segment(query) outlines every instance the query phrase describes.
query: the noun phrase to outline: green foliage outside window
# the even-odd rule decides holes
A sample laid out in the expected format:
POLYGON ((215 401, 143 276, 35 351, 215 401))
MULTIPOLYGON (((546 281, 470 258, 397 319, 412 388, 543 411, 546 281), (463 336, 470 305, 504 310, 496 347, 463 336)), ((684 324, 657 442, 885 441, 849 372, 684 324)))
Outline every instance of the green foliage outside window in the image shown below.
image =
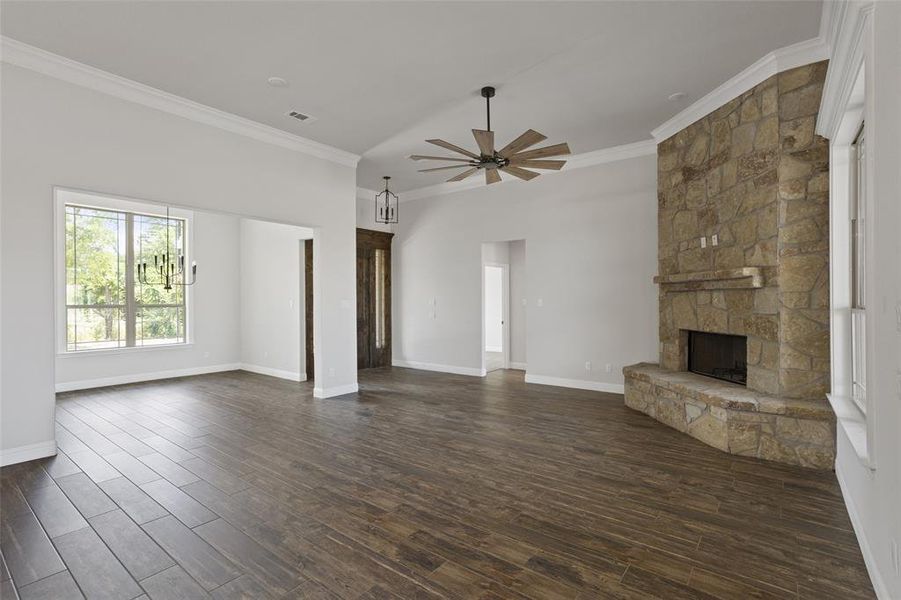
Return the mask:
POLYGON ((152 272, 153 256, 165 253, 184 254, 186 223, 181 219, 170 219, 168 229, 166 218, 72 205, 66 205, 66 303, 67 351, 179 343, 185 342, 185 303, 184 286, 173 286, 173 290, 164 290, 162 285, 146 285, 137 280, 137 264, 142 261, 148 262, 148 278, 150 282, 156 281, 156 273, 152 272), (134 269, 127 269, 128 260, 133 261, 134 269), (133 241, 132 247, 127 246, 130 237, 133 241), (129 301, 133 291, 133 301, 129 307, 129 301))

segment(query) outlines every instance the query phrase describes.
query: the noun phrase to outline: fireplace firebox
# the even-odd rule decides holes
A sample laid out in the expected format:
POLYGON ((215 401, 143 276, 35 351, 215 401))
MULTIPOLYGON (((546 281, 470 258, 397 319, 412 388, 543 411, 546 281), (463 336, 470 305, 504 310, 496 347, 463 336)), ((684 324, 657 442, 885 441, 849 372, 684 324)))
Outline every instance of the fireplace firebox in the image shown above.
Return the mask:
POLYGON ((694 331, 688 331, 688 371, 742 385, 747 385, 747 339, 743 336, 722 334, 694 331))

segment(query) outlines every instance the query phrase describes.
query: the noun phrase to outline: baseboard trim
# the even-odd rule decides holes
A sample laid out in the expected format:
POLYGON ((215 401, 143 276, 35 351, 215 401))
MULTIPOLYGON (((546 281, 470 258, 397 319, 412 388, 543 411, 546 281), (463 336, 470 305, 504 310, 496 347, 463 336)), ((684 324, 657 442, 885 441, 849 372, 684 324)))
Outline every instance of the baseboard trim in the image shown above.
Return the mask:
POLYGON ((237 370, 242 368, 241 363, 230 363, 208 366, 130 374, 112 377, 57 383, 55 387, 55 392, 63 392, 133 383, 137 383, 156 380, 212 373, 237 370))
POLYGON ((52 456, 57 454, 57 447, 55 439, 50 441, 42 442, 8 449, 0 450, 0 466, 6 466, 52 456))
POLYGON ((440 364, 415 361, 393 360, 391 366, 439 372, 462 375, 481 377, 485 376, 486 372, 484 369, 440 364))
POLYGON ((841 463, 836 460, 835 472, 846 508, 848 512, 865 564, 875 592, 879 600, 891 600, 888 588, 878 569, 877 564, 863 527, 858 510, 847 488, 841 469, 841 463))
POLYGON ((523 362, 512 362, 512 360, 509 364, 509 368, 515 370, 520 370, 524 371, 527 370, 527 363, 523 362))
POLYGON ((240 369, 242 370, 297 382, 302 382, 307 380, 307 374, 296 371, 290 371, 278 369, 247 363, 240 363, 240 369))
POLYGON ((329 388, 325 388, 315 387, 312 395, 316 398, 325 399, 358 392, 359 391, 359 387, 357 383, 329 388))
POLYGON ((584 380, 562 378, 526 373, 525 378, 526 383, 546 385, 603 392, 622 394, 624 393, 624 385, 584 380))

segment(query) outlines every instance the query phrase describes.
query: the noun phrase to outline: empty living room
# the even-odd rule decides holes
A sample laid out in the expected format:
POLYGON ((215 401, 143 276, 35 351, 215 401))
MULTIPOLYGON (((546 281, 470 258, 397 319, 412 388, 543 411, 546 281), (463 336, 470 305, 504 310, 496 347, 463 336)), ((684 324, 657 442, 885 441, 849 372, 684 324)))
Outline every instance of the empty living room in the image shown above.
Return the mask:
POLYGON ((901 0, 349 0, 0 0, 0 600, 49 600, 508 600, 901 600, 901 0))

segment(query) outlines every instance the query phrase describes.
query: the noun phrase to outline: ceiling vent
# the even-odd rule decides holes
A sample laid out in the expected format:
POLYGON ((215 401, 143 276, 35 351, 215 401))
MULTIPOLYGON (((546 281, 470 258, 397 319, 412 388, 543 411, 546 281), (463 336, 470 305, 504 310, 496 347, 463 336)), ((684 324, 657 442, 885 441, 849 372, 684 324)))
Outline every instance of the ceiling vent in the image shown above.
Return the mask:
POLYGON ((305 122, 315 120, 312 116, 296 111, 291 111, 287 113, 287 117, 288 116, 301 122, 305 122))

